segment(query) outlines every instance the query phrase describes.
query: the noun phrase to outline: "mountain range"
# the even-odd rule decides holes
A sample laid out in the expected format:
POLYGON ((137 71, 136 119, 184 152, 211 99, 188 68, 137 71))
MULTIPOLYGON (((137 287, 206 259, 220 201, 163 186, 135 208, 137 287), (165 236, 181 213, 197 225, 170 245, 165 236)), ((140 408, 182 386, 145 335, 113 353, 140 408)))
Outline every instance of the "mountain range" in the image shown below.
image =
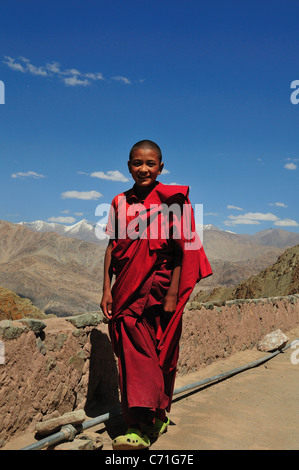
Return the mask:
POLYGON ((55 233, 37 233, 21 225, 0 221, 0 286, 7 288, 21 296, 30 299, 34 305, 46 313, 51 313, 62 316, 91 311, 99 310, 103 267, 104 247, 77 239, 68 238, 55 233))
MULTIPOLYGON (((211 224, 203 225, 203 243, 208 243, 211 248, 214 240, 218 241, 220 237, 227 242, 231 241, 233 243, 237 242, 242 245, 258 245, 284 248, 287 246, 293 246, 299 242, 299 233, 289 232, 282 229, 269 229, 258 232, 252 235, 246 234, 239 234, 229 231, 223 231, 211 224), (209 233, 208 237, 204 236, 209 233)), ((20 222, 16 225, 21 225, 33 231, 42 233, 53 232, 70 238, 74 238, 103 245, 107 243, 96 236, 96 225, 103 229, 103 224, 98 224, 90 222, 83 218, 82 220, 72 225, 64 225, 60 223, 51 222, 47 222, 39 220, 31 222, 20 222)), ((227 257, 223 251, 217 249, 216 253, 216 257, 226 259, 227 257)), ((247 252, 240 256, 245 259, 248 253, 247 252)))
POLYGON ((95 231, 96 225, 95 223, 89 223, 86 219, 82 219, 82 220, 72 225, 64 225, 60 223, 50 222, 46 222, 39 220, 31 222, 21 222, 18 224, 28 228, 33 231, 43 233, 53 232, 70 238, 74 238, 89 242, 103 245, 107 243, 106 242, 98 238, 95 231))
POLYGON ((252 276, 248 279, 241 282, 233 288, 218 287, 209 292, 200 291, 193 300, 200 302, 205 302, 215 300, 252 299, 259 298, 284 296, 298 294, 299 292, 299 244, 286 250, 280 255, 275 263, 269 266, 256 275, 252 276))
MULTIPOLYGON (((0 220, 0 285, 15 292, 20 296, 30 299, 34 305, 44 312, 64 316, 82 312, 99 310, 103 277, 103 263, 106 241, 98 240, 95 234, 95 225, 83 220, 74 225, 66 226, 39 221, 35 222, 15 224, 0 220)), ((211 290, 217 287, 232 288, 276 262, 277 258, 288 248, 299 243, 299 234, 279 229, 273 229, 259 232, 254 235, 241 235, 224 231, 210 225, 203 228, 203 244, 213 269, 213 275, 199 283, 194 291, 194 296, 201 290, 211 290)))

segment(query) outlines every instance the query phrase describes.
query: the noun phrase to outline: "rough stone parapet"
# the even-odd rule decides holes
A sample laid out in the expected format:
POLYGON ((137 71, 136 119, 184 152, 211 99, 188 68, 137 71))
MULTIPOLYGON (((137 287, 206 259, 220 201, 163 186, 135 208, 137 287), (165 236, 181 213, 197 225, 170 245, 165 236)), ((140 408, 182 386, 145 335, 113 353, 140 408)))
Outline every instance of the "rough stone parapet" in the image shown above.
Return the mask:
POLYGON ((89 326, 96 326, 101 323, 103 322, 104 315, 102 313, 98 312, 91 312, 87 313, 68 317, 67 316, 66 320, 69 321, 78 328, 83 328, 89 326))
POLYGON ((200 303, 196 302, 189 302, 183 316, 183 325, 178 366, 178 374, 183 375, 190 372, 194 372, 218 359, 223 359, 236 352, 257 347, 258 342, 266 335, 278 329, 287 332, 299 325, 299 294, 292 295, 253 299, 240 299, 221 301, 212 301, 200 303))
POLYGON ((299 298, 299 294, 295 294, 291 295, 283 296, 260 298, 247 299, 219 300, 213 300, 205 302, 190 301, 186 305, 186 310, 199 310, 202 308, 209 309, 213 309, 217 307, 229 306, 238 305, 238 306, 249 303, 257 304, 262 303, 262 304, 267 303, 274 303, 280 300, 284 300, 287 302, 296 303, 299 298))
POLYGON ((91 314, 82 314, 82 318, 76 322, 69 321, 69 317, 43 319, 39 325, 33 319, 19 320, 4 320, 0 322, 0 341, 3 347, 4 355, 0 364, 0 439, 1 445, 26 431, 34 432, 37 423, 77 410, 82 410, 91 416, 96 412, 104 412, 119 403, 117 364, 108 335, 108 326, 100 322, 101 315, 91 314))

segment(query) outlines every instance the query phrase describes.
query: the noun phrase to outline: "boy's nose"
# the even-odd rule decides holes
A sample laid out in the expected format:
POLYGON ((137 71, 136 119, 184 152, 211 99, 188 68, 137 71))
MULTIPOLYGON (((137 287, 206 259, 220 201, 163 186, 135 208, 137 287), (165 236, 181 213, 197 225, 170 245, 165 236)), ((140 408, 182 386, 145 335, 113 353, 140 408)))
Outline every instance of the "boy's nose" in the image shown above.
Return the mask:
POLYGON ((141 166, 139 170, 140 173, 147 173, 147 167, 145 164, 141 166))

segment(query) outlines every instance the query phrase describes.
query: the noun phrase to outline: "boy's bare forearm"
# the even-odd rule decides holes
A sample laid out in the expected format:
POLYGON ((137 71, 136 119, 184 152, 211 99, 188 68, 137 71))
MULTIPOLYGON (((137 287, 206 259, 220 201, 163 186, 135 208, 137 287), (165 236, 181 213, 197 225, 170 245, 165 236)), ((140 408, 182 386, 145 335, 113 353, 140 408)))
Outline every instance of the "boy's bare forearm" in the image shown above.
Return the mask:
POLYGON ((104 314, 109 321, 112 317, 112 304, 113 302, 111 290, 112 270, 111 253, 112 249, 112 245, 111 240, 106 249, 104 261, 104 271, 103 292, 102 299, 100 305, 104 314))
POLYGON ((181 271, 182 255, 181 251, 176 250, 174 254, 174 266, 172 271, 172 275, 169 288, 165 297, 164 302, 164 311, 168 313, 173 313, 176 309, 178 297, 179 288, 181 271))
POLYGON ((181 265, 178 265, 174 267, 170 284, 168 291, 168 294, 175 295, 177 295, 178 294, 180 278, 181 269, 181 265))
POLYGON ((111 239, 106 249, 104 261, 104 273, 103 290, 110 290, 111 286, 111 283, 113 272, 111 260, 112 259, 111 254, 112 248, 112 244, 111 239))
POLYGON ((169 289, 171 294, 177 294, 178 292, 180 279, 182 260, 182 254, 181 250, 177 249, 176 248, 174 255, 174 268, 173 268, 171 281, 169 289))

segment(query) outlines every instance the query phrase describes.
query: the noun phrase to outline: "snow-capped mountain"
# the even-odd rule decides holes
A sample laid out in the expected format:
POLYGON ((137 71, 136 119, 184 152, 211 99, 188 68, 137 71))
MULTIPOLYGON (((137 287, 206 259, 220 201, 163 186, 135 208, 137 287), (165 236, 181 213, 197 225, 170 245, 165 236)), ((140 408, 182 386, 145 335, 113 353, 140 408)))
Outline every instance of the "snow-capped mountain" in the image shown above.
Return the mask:
MULTIPOLYGON (((67 237, 79 239, 84 241, 96 243, 101 244, 106 241, 106 238, 102 237, 104 225, 97 223, 91 223, 85 219, 82 220, 72 225, 64 225, 60 223, 51 222, 47 222, 40 220, 35 221, 31 222, 19 222, 19 225, 22 225, 34 231, 39 232, 54 232, 67 237)), ((214 231, 222 231, 214 226, 210 224, 208 225, 198 226, 197 229, 200 234, 202 227, 204 231, 216 230, 214 231)))
POLYGON ((82 220, 72 225, 64 225, 60 223, 46 222, 39 220, 31 222, 20 222, 19 225, 23 225, 33 231, 40 232, 54 232, 66 237, 79 239, 84 241, 96 243, 101 243, 104 241, 97 237, 95 227, 96 229, 96 223, 89 223, 86 219, 82 219, 82 220))
MULTIPOLYGON (((213 246, 217 253, 217 258, 221 258, 226 257, 228 248, 227 243, 231 242, 233 253, 237 246, 241 245, 248 249, 250 245, 259 246, 273 246, 282 248, 285 247, 293 246, 299 243, 299 234, 280 229, 271 229, 258 232, 253 235, 239 234, 229 231, 220 229, 211 224, 201 226, 197 224, 197 230, 206 248, 213 246)), ((105 225, 88 221, 85 219, 82 220, 72 225, 64 225, 60 223, 46 222, 39 220, 32 222, 20 222, 19 225, 22 225, 33 231, 40 232, 54 232, 66 237, 79 239, 85 241, 103 245, 107 244, 107 239, 104 235, 104 229, 105 225)))

